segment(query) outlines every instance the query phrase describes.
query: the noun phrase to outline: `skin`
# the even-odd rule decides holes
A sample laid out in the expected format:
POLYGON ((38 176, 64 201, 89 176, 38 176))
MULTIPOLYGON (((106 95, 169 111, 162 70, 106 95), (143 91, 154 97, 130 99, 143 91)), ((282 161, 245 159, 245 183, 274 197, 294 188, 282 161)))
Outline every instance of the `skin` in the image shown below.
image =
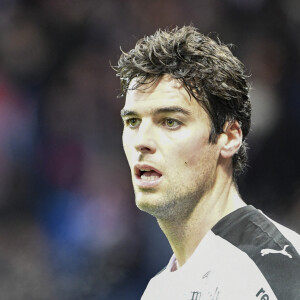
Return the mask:
MULTIPOLYGON (((156 217, 161 228, 167 237, 176 257, 178 266, 182 266, 192 254, 206 233, 224 216, 245 204, 241 199, 236 189, 232 176, 232 157, 238 150, 242 142, 242 132, 237 122, 224 124, 224 133, 219 135, 217 142, 213 144, 209 143, 209 136, 211 128, 209 116, 194 98, 189 96, 183 86, 176 80, 165 74, 160 80, 153 85, 144 86, 139 89, 128 91, 124 107, 121 112, 124 123, 123 140, 123 147, 130 166, 137 207, 156 217), (141 187, 136 177, 134 168, 135 164, 147 164, 159 170, 162 174, 158 184, 152 187, 141 187)), ((134 80, 130 85, 134 85, 134 80)))

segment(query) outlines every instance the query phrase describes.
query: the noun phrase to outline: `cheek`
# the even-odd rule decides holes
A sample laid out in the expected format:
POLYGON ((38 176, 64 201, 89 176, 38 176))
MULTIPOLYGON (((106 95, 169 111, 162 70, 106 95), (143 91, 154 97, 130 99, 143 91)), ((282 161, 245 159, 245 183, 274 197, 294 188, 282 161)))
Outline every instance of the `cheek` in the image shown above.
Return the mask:
POLYGON ((193 166, 203 160, 207 155, 209 151, 209 146, 208 137, 204 136, 205 137, 197 137, 193 139, 189 139, 184 143, 182 144, 185 146, 180 147, 179 153, 179 157, 184 161, 184 165, 189 167, 193 166))
POLYGON ((129 135, 124 132, 123 131, 122 140, 123 148, 128 161, 129 162, 130 162, 130 158, 131 154, 130 156, 131 150, 130 152, 131 147, 129 135))

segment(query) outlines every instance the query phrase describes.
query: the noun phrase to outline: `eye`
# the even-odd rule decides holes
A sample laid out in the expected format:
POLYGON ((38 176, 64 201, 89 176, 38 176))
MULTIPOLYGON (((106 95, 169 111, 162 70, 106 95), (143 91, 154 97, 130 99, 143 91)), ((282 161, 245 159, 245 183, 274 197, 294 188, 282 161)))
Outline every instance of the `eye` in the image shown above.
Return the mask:
POLYGON ((177 120, 170 118, 168 118, 163 121, 163 125, 170 129, 175 129, 179 128, 182 123, 177 120))
POLYGON ((140 122, 141 121, 137 118, 129 118, 131 119, 127 119, 125 122, 127 126, 131 128, 135 128, 139 126, 140 122))

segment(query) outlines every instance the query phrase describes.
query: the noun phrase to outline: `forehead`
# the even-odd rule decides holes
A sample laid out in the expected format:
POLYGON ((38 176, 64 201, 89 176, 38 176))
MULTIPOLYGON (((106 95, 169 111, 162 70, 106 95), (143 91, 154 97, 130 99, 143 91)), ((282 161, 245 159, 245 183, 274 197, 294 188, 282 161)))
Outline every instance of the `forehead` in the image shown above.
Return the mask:
POLYGON ((138 89, 130 90, 131 87, 137 82, 133 80, 130 85, 126 97, 125 105, 123 109, 126 110, 133 110, 142 113, 155 109, 155 108, 172 106, 176 105, 188 110, 193 114, 197 114, 203 110, 200 105, 195 98, 191 97, 186 90, 179 81, 170 76, 166 75, 154 83, 150 83, 145 85, 140 86, 138 89))

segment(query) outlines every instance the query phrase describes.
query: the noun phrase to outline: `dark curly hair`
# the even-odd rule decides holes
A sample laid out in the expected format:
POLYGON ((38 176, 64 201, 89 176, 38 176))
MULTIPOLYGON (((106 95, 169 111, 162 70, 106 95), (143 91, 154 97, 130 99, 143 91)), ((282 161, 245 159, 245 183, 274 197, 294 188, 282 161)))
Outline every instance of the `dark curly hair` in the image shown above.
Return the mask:
POLYGON ((121 81, 121 96, 125 96, 132 78, 136 78, 136 84, 129 89, 136 89, 150 82, 154 83, 165 74, 169 74, 174 78, 179 80, 190 95, 194 97, 207 112, 211 121, 211 130, 209 141, 215 143, 219 134, 223 132, 225 122, 232 122, 237 120, 243 133, 243 143, 239 150, 233 157, 232 162, 234 178, 244 171, 247 161, 247 147, 245 139, 250 130, 251 116, 251 106, 248 94, 249 88, 243 65, 231 52, 227 46, 202 34, 192 26, 186 26, 169 30, 158 30, 152 35, 139 40, 134 48, 127 53, 123 52, 115 69, 121 81))

